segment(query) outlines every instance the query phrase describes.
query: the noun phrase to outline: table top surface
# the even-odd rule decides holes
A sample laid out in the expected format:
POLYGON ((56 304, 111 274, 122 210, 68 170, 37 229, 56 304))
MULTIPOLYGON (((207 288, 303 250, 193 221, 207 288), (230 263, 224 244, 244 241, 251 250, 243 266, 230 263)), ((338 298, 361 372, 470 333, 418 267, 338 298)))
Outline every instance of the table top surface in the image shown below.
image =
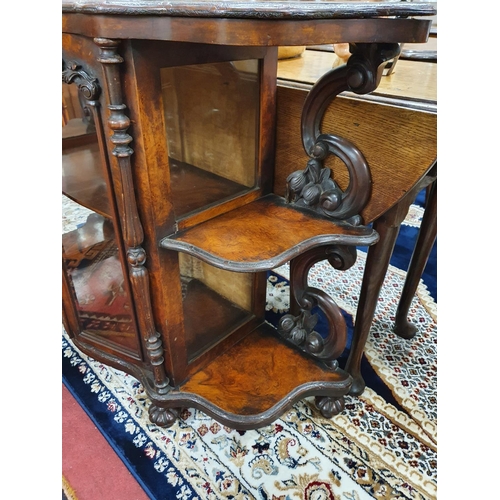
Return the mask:
MULTIPOLYGON (((383 76, 377 89, 371 93, 371 97, 378 96, 395 100, 404 100, 397 104, 409 107, 415 107, 417 103, 426 104, 420 107, 437 113, 437 63, 405 60, 399 59, 392 74, 388 76, 383 76)), ((332 68, 335 57, 333 52, 307 49, 300 57, 280 60, 278 64, 278 77, 280 85, 291 86, 305 84, 311 86, 328 71, 332 68)))
POLYGON ((245 19, 348 19, 371 18, 385 16, 431 16, 437 14, 436 3, 431 2, 388 0, 383 1, 375 0, 279 0, 247 0, 243 1, 227 0, 218 1, 214 0, 62 0, 62 13, 108 14, 113 15, 148 15, 172 17, 238 18, 245 19))

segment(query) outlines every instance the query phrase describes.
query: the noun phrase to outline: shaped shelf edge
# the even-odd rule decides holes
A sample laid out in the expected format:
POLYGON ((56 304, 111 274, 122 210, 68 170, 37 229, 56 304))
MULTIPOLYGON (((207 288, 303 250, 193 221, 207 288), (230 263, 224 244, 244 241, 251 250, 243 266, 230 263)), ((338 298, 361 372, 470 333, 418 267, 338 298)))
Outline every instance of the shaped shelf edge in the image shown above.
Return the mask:
POLYGON ((353 226, 332 221, 309 210, 296 207, 285 202, 284 198, 274 195, 269 195, 198 225, 163 238, 160 243, 161 248, 187 253, 221 269, 239 272, 253 272, 269 270, 279 266, 309 250, 319 246, 336 245, 368 246, 377 242, 379 237, 377 232, 366 226, 353 226))

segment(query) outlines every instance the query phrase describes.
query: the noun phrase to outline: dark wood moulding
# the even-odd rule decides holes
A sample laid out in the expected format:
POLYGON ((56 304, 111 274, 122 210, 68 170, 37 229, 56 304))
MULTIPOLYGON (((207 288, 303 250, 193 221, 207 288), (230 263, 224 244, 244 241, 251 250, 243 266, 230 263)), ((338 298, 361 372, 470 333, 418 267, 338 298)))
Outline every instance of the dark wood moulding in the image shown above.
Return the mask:
POLYGON ((305 2, 294 0, 276 2, 186 1, 121 1, 62 2, 62 27, 64 32, 94 37, 106 37, 120 39, 145 39, 247 46, 309 45, 343 42, 417 43, 426 41, 431 27, 431 20, 407 19, 416 16, 435 16, 437 7, 433 3, 389 2, 363 1, 359 2, 325 1, 305 2))
POLYGON ((193 1, 179 0, 166 1, 162 0, 151 1, 143 0, 109 0, 104 3, 100 1, 75 2, 67 1, 62 3, 62 9, 63 13, 75 12, 89 14, 135 15, 148 15, 186 17, 228 18, 271 19, 321 19, 326 18, 331 19, 391 16, 415 16, 436 15, 435 4, 431 3, 387 1, 383 2, 371 0, 349 2, 343 1, 323 1, 305 2, 301 0, 267 1, 246 2, 202 0, 193 1))
POLYGON ((351 41, 355 43, 418 43, 427 41, 431 24, 430 20, 376 18, 370 19, 299 19, 282 20, 246 19, 217 19, 198 17, 139 16, 109 15, 98 14, 91 16, 75 13, 63 14, 62 20, 63 32, 71 33, 91 37, 103 37, 117 39, 131 39, 166 40, 220 45, 255 46, 310 45, 351 41))

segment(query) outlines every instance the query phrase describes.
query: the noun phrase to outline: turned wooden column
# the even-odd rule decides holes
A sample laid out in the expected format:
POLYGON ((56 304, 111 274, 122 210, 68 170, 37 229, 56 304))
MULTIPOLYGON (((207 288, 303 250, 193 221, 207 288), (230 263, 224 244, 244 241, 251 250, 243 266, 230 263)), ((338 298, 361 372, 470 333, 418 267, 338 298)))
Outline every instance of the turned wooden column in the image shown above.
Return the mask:
POLYGON ((155 390, 160 394, 165 394, 170 390, 169 381, 164 368, 163 346, 153 321, 151 306, 149 280, 149 273, 145 266, 146 258, 146 252, 141 245, 144 238, 143 228, 138 214, 132 174, 131 158, 133 151, 129 145, 133 139, 127 132, 131 121, 125 113, 127 107, 123 102, 119 65, 124 61, 117 51, 120 41, 101 38, 95 38, 94 42, 102 50, 98 60, 103 66, 107 93, 109 102, 108 107, 109 112, 108 125, 113 132, 109 140, 114 145, 113 154, 117 160, 121 176, 122 196, 123 203, 122 224, 123 235, 127 250, 127 258, 129 266, 129 273, 136 306, 138 313, 138 319, 147 355, 153 369, 155 390))

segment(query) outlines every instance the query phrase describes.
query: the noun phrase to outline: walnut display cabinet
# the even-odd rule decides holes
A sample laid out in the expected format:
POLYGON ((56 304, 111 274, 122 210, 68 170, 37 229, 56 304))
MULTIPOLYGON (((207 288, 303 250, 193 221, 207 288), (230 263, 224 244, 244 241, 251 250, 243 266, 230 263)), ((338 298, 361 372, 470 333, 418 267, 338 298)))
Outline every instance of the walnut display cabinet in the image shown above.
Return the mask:
POLYGON ((172 426, 181 408, 196 407, 224 424, 239 429, 257 428, 274 420, 299 399, 314 396, 319 411, 327 418, 341 411, 353 379, 335 361, 346 347, 346 324, 333 298, 307 284, 308 271, 316 262, 327 259, 335 269, 348 269, 356 260, 356 246, 376 244, 378 236, 358 215, 370 198, 370 168, 360 150, 346 138, 321 132, 321 120, 327 106, 341 92, 369 93, 377 87, 386 62, 398 56, 401 42, 426 42, 434 5, 405 2, 243 1, 63 1, 63 193, 85 216, 82 223, 63 234, 63 315, 65 328, 76 346, 90 356, 135 376, 143 385, 150 399, 149 416, 159 426, 172 426), (353 55, 347 64, 326 74, 309 93, 302 112, 302 143, 309 160, 288 175, 286 196, 274 192, 277 47, 350 42, 353 55), (267 271, 290 261, 291 309, 276 328, 264 321, 267 271), (339 186, 327 164, 332 155, 341 159, 349 175, 348 186, 339 186), (326 336, 315 331, 317 309, 324 313, 329 326, 326 336))

